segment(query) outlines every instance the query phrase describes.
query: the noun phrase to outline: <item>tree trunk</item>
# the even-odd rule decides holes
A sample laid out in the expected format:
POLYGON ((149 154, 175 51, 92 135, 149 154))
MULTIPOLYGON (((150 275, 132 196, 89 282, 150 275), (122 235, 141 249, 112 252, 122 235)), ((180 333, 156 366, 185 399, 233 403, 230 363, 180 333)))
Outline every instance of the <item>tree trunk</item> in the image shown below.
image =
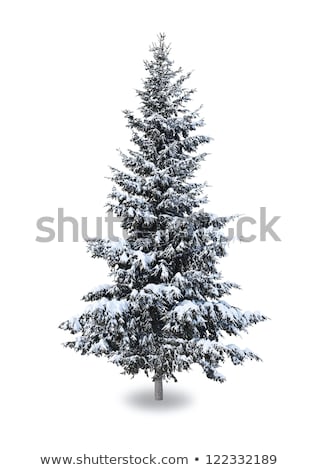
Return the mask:
POLYGON ((155 386, 155 400, 163 400, 163 388, 162 377, 158 377, 160 378, 155 378, 155 382, 154 380, 155 386))

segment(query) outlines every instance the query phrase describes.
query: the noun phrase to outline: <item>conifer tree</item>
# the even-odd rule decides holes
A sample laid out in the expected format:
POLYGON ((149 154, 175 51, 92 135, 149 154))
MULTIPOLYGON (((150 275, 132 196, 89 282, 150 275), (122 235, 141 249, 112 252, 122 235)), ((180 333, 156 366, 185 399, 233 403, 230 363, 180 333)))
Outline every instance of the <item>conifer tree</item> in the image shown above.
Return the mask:
POLYGON ((144 62, 147 75, 143 83, 143 90, 136 91, 141 103, 138 115, 128 110, 124 111, 134 148, 125 153, 120 152, 125 172, 112 167, 112 180, 115 184, 109 197, 108 208, 121 218, 127 237, 119 240, 93 240, 87 243, 92 257, 105 259, 109 265, 113 281, 90 291, 83 299, 90 305, 79 317, 63 322, 59 327, 75 335, 75 339, 63 344, 85 355, 106 356, 110 361, 122 368, 124 373, 134 375, 143 370, 155 383, 155 399, 163 399, 162 380, 176 379, 175 373, 189 369, 192 364, 199 364, 208 378, 221 382, 226 379, 218 370, 227 357, 236 365, 241 364, 247 359, 261 360, 254 352, 223 341, 227 335, 238 335, 250 326, 267 318, 258 312, 244 312, 224 300, 238 285, 232 282, 224 281, 218 266, 219 260, 225 256, 228 239, 222 230, 233 217, 219 217, 201 209, 208 199, 203 194, 205 184, 191 181, 207 153, 198 151, 201 145, 209 143, 210 138, 197 132, 205 124, 199 115, 200 110, 190 111, 187 106, 195 90, 184 86, 190 74, 174 66, 164 34, 159 34, 158 43, 151 45, 152 59, 144 62))

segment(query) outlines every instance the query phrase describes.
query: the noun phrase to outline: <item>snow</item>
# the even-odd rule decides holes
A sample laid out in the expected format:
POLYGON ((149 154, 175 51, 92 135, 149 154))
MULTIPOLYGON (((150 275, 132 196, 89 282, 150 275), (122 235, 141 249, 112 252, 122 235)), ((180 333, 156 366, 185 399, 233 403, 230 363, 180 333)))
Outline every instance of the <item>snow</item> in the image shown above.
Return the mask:
POLYGON ((196 345, 202 349, 203 354, 206 354, 210 353, 215 352, 218 346, 218 342, 207 339, 201 339, 196 342, 196 345))
POLYGON ((145 269, 147 269, 149 265, 150 264, 154 261, 155 257, 155 255, 154 253, 148 254, 150 253, 145 253, 141 250, 139 250, 134 252, 141 266, 145 269))
POLYGON ((68 329, 75 333, 80 332, 82 328, 81 323, 80 325, 79 318, 74 316, 67 321, 63 323, 62 322, 61 328, 66 330, 68 329))
POLYGON ((164 281, 168 280, 169 276, 169 272, 165 265, 163 264, 161 264, 161 274, 160 276, 161 280, 165 280, 164 281))
POLYGON ((199 306, 195 303, 191 301, 187 300, 183 300, 174 310, 174 313, 176 313, 178 319, 181 320, 182 320, 183 316, 187 314, 189 311, 194 312, 199 312, 199 306))
POLYGON ((113 317, 119 315, 117 314, 122 314, 127 311, 129 307, 129 302, 125 299, 118 300, 116 299, 112 299, 110 300, 106 298, 102 298, 102 299, 92 302, 90 306, 88 306, 84 313, 88 314, 100 310, 106 312, 108 316, 113 317))
POLYGON ((127 300, 124 299, 120 300, 112 299, 106 303, 106 309, 108 314, 113 316, 119 313, 121 314, 125 312, 129 308, 129 304, 127 300))
POLYGON ((106 291, 112 288, 114 286, 110 284, 101 284, 91 289, 90 293, 94 294, 98 293, 102 291, 106 291))
POLYGON ((119 258, 120 263, 125 264, 127 263, 129 259, 126 253, 125 252, 120 256, 120 260, 119 258))
POLYGON ((130 217, 134 217, 135 213, 134 209, 131 207, 130 206, 127 212, 130 217))

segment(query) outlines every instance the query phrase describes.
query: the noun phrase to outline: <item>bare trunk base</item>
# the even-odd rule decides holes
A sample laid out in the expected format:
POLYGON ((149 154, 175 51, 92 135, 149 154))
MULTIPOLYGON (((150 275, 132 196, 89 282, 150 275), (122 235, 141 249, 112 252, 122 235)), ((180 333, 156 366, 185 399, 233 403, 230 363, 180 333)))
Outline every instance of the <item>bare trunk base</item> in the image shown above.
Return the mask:
POLYGON ((154 382, 155 384, 155 400, 163 400, 163 387, 162 378, 156 378, 154 382))

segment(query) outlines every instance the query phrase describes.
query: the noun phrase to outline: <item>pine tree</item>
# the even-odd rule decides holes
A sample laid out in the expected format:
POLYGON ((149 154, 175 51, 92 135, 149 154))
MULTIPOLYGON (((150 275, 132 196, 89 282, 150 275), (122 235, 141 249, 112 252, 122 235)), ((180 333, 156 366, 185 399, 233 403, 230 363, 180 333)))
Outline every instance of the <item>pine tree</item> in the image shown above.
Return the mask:
POLYGON ((238 346, 221 342, 225 335, 238 335, 250 326, 267 318, 258 312, 244 312, 226 302, 223 297, 239 286, 235 283, 224 281, 218 266, 219 259, 225 256, 228 241, 222 229, 234 217, 219 217, 201 209, 207 198, 203 194, 206 184, 191 181, 200 164, 208 154, 197 150, 201 145, 209 143, 210 138, 195 132, 205 124, 199 116, 200 109, 192 112, 186 107, 195 90, 186 88, 184 84, 191 74, 184 74, 181 68, 174 68, 164 34, 160 34, 157 43, 151 46, 152 60, 144 62, 147 76, 143 83, 143 89, 136 92, 141 102, 138 116, 127 109, 124 114, 132 134, 133 149, 120 154, 127 172, 112 168, 112 180, 115 184, 109 197, 108 208, 121 218, 127 237, 118 241, 108 240, 94 240, 87 243, 92 257, 105 259, 110 267, 113 283, 100 286, 82 298, 91 304, 82 315, 62 323, 59 327, 76 335, 75 340, 63 344, 81 353, 107 357, 110 361, 123 368, 124 373, 134 375, 143 370, 155 382, 155 399, 163 399, 162 380, 175 379, 176 371, 188 370, 193 363, 199 364, 208 378, 221 382, 226 378, 217 370, 227 357, 236 365, 250 359, 261 360, 256 354, 247 349, 242 350, 238 346))

